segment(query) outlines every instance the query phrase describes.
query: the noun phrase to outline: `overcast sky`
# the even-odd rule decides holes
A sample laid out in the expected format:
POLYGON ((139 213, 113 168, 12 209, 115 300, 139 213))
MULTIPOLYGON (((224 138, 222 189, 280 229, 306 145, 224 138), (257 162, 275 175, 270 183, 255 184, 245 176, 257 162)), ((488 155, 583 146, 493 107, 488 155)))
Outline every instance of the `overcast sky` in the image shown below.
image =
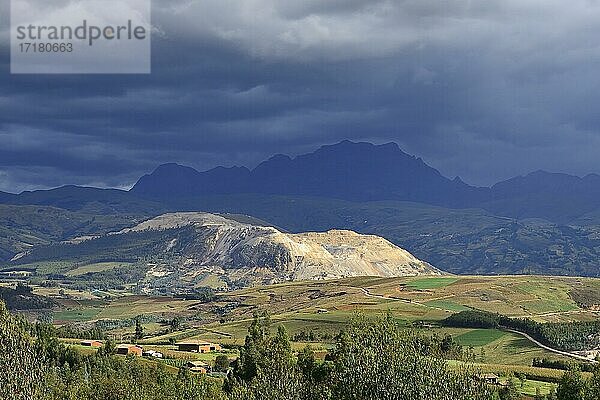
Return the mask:
POLYGON ((407 152, 421 157, 448 177, 461 176, 467 183, 484 185, 540 169, 583 175, 600 172, 600 2, 593 0, 380 1, 376 0, 153 0, 152 75, 41 75, 21 76, 9 74, 7 0, 0 2, 0 190, 13 192, 69 184, 126 187, 161 163, 176 162, 203 170, 219 165, 243 165, 251 167, 275 153, 300 154, 344 139, 397 143, 407 152))

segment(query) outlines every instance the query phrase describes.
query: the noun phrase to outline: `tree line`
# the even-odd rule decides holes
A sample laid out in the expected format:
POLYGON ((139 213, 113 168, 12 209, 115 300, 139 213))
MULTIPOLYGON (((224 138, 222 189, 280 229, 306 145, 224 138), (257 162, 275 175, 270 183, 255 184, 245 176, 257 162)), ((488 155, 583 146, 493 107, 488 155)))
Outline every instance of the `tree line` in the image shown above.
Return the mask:
POLYGON ((444 325, 451 327, 486 328, 510 328, 527 334, 549 347, 566 351, 579 351, 593 349, 600 346, 600 321, 582 321, 547 323, 540 323, 527 318, 512 318, 499 314, 484 311, 468 310, 450 316, 443 321, 444 325))

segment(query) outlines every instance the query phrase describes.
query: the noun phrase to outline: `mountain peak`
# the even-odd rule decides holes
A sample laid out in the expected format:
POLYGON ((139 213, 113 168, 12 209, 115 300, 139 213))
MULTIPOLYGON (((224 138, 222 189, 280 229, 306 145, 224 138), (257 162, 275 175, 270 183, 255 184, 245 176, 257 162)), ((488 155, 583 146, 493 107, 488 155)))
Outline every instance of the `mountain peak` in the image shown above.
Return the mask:
POLYGON ((337 151, 342 149, 346 150, 351 149, 359 150, 376 151, 395 151, 400 153, 405 154, 396 143, 392 142, 381 144, 375 144, 368 142, 361 141, 357 142, 349 140, 343 140, 339 142, 334 144, 324 145, 314 152, 316 153, 322 150, 337 151))
POLYGON ((187 196, 242 193, 248 193, 326 197, 352 201, 391 200, 415 201, 439 205, 461 204, 477 189, 460 182, 449 180, 421 159, 403 152, 396 143, 377 144, 344 140, 338 143, 323 146, 315 151, 292 158, 286 155, 278 154, 261 163, 252 171, 245 168, 216 168, 200 173, 192 168, 171 164, 160 166, 152 175, 143 177, 131 190, 139 195, 154 197, 187 196))
POLYGON ((152 174, 164 172, 172 172, 187 171, 191 172, 192 171, 198 173, 198 171, 191 167, 178 164, 179 163, 166 163, 158 166, 152 173, 152 174))

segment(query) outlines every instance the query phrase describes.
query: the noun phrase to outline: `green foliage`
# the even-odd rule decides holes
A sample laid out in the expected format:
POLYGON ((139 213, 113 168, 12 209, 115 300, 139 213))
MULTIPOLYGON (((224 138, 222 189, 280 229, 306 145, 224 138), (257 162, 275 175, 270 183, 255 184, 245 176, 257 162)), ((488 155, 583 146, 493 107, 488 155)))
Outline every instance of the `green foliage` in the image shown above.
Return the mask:
POLYGON ((473 378, 473 374, 466 371, 458 372, 449 371, 444 360, 439 357, 439 353, 452 351, 457 345, 449 338, 435 339, 425 338, 404 329, 389 316, 376 322, 358 316, 349 329, 338 336, 335 350, 331 354, 331 361, 317 362, 311 348, 306 348, 294 357, 284 329, 280 328, 274 337, 269 334, 269 319, 256 317, 249 329, 249 334, 225 386, 232 399, 336 399, 343 400, 374 399, 396 399, 400 400, 425 399, 490 399, 494 391, 473 378))
POLYGON ((539 359, 535 357, 532 361, 532 366, 534 367, 555 369, 568 370, 574 366, 575 364, 577 368, 583 372, 594 372, 595 368, 594 365, 587 363, 576 363, 573 361, 555 360, 544 358, 539 359))
POLYGON ((499 390, 499 396, 500 400, 518 400, 522 397, 521 396, 513 380, 509 379, 507 384, 499 390))
POLYGON ((56 302, 49 298, 37 295, 32 293, 32 288, 21 283, 18 283, 14 289, 9 287, 0 287, 0 301, 3 301, 10 310, 20 310, 43 309, 49 309, 56 305, 56 302))
POLYGON ((25 322, 10 315, 3 302, 0 301, 0 399, 27 400, 40 398, 44 392, 44 383, 45 369, 39 357, 39 353, 33 340, 26 331, 27 326, 25 322))
POLYGON ((585 400, 586 390, 587 392, 587 387, 586 383, 578 370, 571 370, 564 373, 557 390, 557 396, 558 400, 585 400))
POLYGON ((491 328, 507 327, 527 334, 547 345, 554 348, 567 351, 580 350, 585 350, 598 347, 600 344, 600 321, 582 321, 555 323, 540 323, 527 318, 511 318, 498 314, 482 311, 464 311, 452 315, 444 320, 444 325, 452 327, 491 328))
POLYGON ((0 399, 53 400, 71 399, 84 400, 216 400, 225 399, 218 383, 204 378, 183 373, 178 375, 166 370, 163 364, 147 363, 137 358, 114 356, 114 343, 107 341, 104 347, 94 354, 85 356, 59 342, 54 335, 55 329, 40 324, 33 326, 9 314, 4 305, 0 301, 0 372, 0 399), (34 342, 27 331, 31 331, 36 337, 34 342))
POLYGON ((600 366, 597 366, 589 382, 587 396, 586 400, 593 400, 600 399, 600 366))
POLYGON ((230 366, 230 362, 228 357, 225 355, 219 355, 215 358, 213 370, 216 372, 227 372, 230 366))
POLYGON ((470 310, 453 314, 444 320, 444 325, 452 327, 478 328, 487 329, 498 328, 500 324, 500 318, 499 314, 494 314, 486 311, 470 310))
POLYGON ((60 327, 56 329, 55 335, 62 338, 72 338, 94 340, 102 340, 106 339, 106 333, 101 327, 94 325, 87 327, 83 327, 79 325, 72 324, 68 324, 60 327))
POLYGON ((182 298, 188 300, 197 300, 203 303, 207 303, 212 301, 216 299, 216 295, 213 289, 209 287, 202 287, 198 288, 192 288, 185 291, 173 294, 177 298, 182 298))
POLYGON ((96 214, 97 210, 89 210, 92 212, 72 212, 65 209, 43 206, 34 206, 0 205, 0 262, 8 261, 16 254, 31 249, 31 244, 42 245, 65 240, 75 237, 89 235, 96 235, 119 230, 132 225, 136 219, 130 212, 117 215, 104 215, 96 214))
POLYGON ((181 327, 181 325, 182 319, 178 317, 175 317, 169 321, 169 330, 172 332, 178 331, 181 327))
POLYGON ((270 321, 267 316, 260 317, 256 315, 249 329, 244 346, 240 350, 240 356, 233 366, 233 370, 228 377, 224 387, 231 400, 269 399, 280 400, 309 399, 318 398, 313 396, 315 388, 309 385, 298 367, 286 333, 284 327, 279 327, 276 335, 270 335, 269 331, 270 321))
MULTIPOLYGON (((12 264, 18 265, 43 261, 69 260, 80 265, 104 262, 136 262, 145 258, 149 254, 162 253, 165 242, 172 239, 174 234, 185 242, 185 238, 193 237, 188 227, 178 229, 153 230, 130 232, 117 235, 106 235, 76 244, 70 243, 57 243, 36 247, 12 264)), ((88 275, 118 274, 122 269, 98 273, 92 273, 88 275)), ((177 249, 173 249, 174 257, 177 249)))
POLYGON ((380 321, 374 322, 361 318, 354 322, 350 329, 341 335, 333 355, 334 362, 333 385, 333 398, 352 399, 443 399, 488 399, 491 395, 491 390, 479 383, 467 372, 456 373, 449 371, 444 361, 432 354, 423 345, 423 340, 413 332, 401 328, 389 315, 380 321))
POLYGON ((135 331, 134 336, 135 340, 141 340, 144 336, 144 329, 141 323, 139 318, 136 318, 135 323, 135 331))

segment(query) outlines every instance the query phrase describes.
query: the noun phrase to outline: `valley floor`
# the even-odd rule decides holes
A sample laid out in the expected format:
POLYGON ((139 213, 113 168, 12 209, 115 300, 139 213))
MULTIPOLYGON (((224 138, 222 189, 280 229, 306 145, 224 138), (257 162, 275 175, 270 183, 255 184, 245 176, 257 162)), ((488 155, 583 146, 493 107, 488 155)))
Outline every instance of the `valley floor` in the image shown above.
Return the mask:
MULTIPOLYGON (((441 326, 439 322, 454 313, 474 309, 500 313, 512 317, 526 317, 540 322, 591 321, 600 319, 600 312, 593 302, 600 303, 594 296, 600 294, 600 279, 530 276, 445 276, 439 277, 373 278, 366 277, 327 281, 294 282, 269 286, 255 287, 217 294, 211 301, 189 300, 134 294, 127 290, 99 292, 87 292, 57 287, 34 287, 34 293, 52 298, 60 305, 52 311, 53 324, 86 326, 96 321, 105 321, 109 336, 119 341, 132 341, 136 318, 141 321, 145 336, 140 342, 145 348, 160 351, 172 360, 198 359, 212 363, 218 354, 236 358, 235 345, 242 345, 254 313, 268 312, 274 328, 284 325, 297 350, 308 344, 322 357, 331 346, 335 337, 355 315, 378 316, 389 312, 399 321, 428 335, 451 336, 464 347, 472 349, 475 366, 483 371, 504 375, 511 373, 523 373, 531 380, 521 385, 531 391, 537 381, 544 392, 552 386, 542 382, 558 380, 562 374, 561 370, 531 367, 533 358, 566 361, 572 360, 571 355, 558 353, 517 332, 493 329, 450 328, 441 326), (184 340, 203 340, 220 344, 230 349, 219 353, 197 354, 177 352, 172 343, 184 340), (174 319, 181 321, 174 330, 169 322, 174 319)), ((174 367, 183 361, 169 361, 174 367)))
MULTIPOLYGON (((334 334, 350 318, 357 312, 368 315, 389 312, 407 324, 423 321, 424 329, 436 330, 435 324, 453 313, 473 309, 496 312, 512 317, 526 317, 540 322, 587 321, 600 319, 600 312, 596 307, 581 304, 581 298, 589 299, 591 291, 600 297, 600 280, 584 278, 526 276, 450 276, 444 277, 371 278, 367 277, 328 281, 293 282, 277 285, 256 287, 218 294, 211 302, 132 294, 127 291, 99 291, 85 292, 55 287, 36 287, 33 292, 56 299, 60 305, 53 313, 54 324, 60 324, 101 320, 125 320, 142 316, 154 320, 182 317, 188 321, 189 336, 196 329, 201 336, 206 329, 211 336, 233 342, 243 339, 247 323, 255 312, 268 311, 274 321, 286 325, 292 336, 300 330, 334 334)), ((147 322, 147 334, 160 333, 162 328, 159 322, 147 322)), ((166 339, 169 335, 159 335, 156 340, 166 339)))

